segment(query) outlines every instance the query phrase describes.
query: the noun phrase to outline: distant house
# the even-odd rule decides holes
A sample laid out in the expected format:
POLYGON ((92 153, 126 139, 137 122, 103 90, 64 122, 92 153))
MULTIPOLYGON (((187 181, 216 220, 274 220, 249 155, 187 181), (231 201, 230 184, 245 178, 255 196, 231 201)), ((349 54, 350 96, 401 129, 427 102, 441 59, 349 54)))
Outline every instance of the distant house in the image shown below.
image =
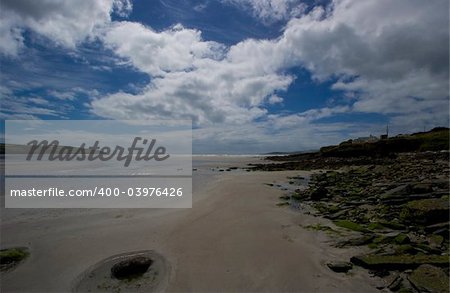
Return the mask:
POLYGON ((385 140, 388 139, 388 135, 386 134, 382 135, 380 137, 381 140, 385 140))
POLYGON ((379 140, 378 137, 371 135, 368 137, 360 137, 356 139, 353 140, 352 143, 360 143, 375 142, 379 140))

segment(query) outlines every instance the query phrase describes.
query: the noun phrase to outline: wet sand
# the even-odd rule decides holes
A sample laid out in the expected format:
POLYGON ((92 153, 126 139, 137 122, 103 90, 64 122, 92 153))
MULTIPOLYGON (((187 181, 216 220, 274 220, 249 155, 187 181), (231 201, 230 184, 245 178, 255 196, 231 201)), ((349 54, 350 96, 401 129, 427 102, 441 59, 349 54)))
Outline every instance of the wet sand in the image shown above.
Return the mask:
POLYGON ((326 262, 345 259, 347 252, 329 246, 323 233, 306 230, 300 226, 313 221, 312 217, 285 207, 277 207, 278 198, 284 192, 263 183, 281 182, 286 181, 285 177, 306 174, 298 171, 268 172, 251 172, 237 171, 225 172, 209 171, 222 161, 223 165, 232 166, 246 160, 227 158, 207 158, 205 163, 200 165, 194 176, 194 200, 192 209, 130 209, 124 210, 110 209, 34 210, 2 210, 1 239, 2 248, 13 246, 26 246, 30 248, 31 256, 13 271, 2 276, 1 292, 68 292, 73 288, 75 279, 89 267, 102 260, 116 254, 145 250, 153 250, 164 256, 170 264, 170 277, 165 291, 236 291, 359 292, 377 292, 365 270, 353 269, 351 275, 337 274, 327 268, 326 262))

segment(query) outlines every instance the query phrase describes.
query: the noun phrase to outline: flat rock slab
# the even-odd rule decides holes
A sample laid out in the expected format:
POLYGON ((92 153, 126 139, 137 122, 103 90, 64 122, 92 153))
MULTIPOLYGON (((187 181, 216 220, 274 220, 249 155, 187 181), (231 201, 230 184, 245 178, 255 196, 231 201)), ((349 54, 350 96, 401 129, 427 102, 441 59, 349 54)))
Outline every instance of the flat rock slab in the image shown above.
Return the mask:
POLYGON ((356 265, 369 269, 379 270, 380 269, 392 270, 401 269, 407 269, 416 268, 423 264, 429 264, 442 267, 449 267, 449 255, 425 255, 421 254, 413 255, 404 254, 394 255, 377 255, 369 254, 367 255, 359 256, 355 256, 351 258, 351 262, 356 265))
POLYGON ((154 251, 149 250, 145 251, 131 252, 112 256, 103 260, 89 268, 74 281, 73 292, 159 292, 164 291, 169 279, 170 267, 164 257, 154 251))

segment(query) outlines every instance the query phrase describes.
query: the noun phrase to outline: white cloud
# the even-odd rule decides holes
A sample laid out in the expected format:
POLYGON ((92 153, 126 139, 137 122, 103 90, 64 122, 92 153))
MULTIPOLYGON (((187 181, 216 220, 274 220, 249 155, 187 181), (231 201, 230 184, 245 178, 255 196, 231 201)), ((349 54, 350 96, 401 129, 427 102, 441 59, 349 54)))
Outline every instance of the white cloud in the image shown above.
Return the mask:
POLYGON ((45 104, 38 98, 34 97, 22 97, 6 96, 2 96, 1 105, 2 111, 0 112, 0 116, 3 119, 23 119, 19 117, 34 117, 33 119, 39 115, 46 115, 54 117, 64 117, 63 108, 65 107, 58 107, 62 109, 53 109, 56 107, 51 107, 47 104, 45 104), (31 101, 35 105, 29 105, 31 101))
POLYGON ((281 128, 273 124, 273 120, 244 124, 239 127, 224 124, 203 128, 193 130, 193 148, 196 153, 209 153, 213 152, 220 153, 238 154, 247 153, 265 153, 275 151, 287 151, 314 150, 326 145, 335 144, 349 138, 347 133, 357 133, 362 128, 378 135, 383 129, 374 124, 350 123, 313 123, 305 119, 302 120, 292 119, 297 121, 290 126, 281 128), (346 129, 345 133, 341 130, 346 129))
POLYGON ((201 3, 194 6, 193 9, 197 12, 201 12, 205 10, 208 5, 208 2, 204 2, 206 3, 201 3))
POLYGON ((268 24, 278 21, 285 20, 302 15, 306 11, 307 5, 300 0, 222 0, 222 2, 236 6, 242 9, 248 10, 254 17, 258 18, 265 23, 268 24))
POLYGON ((271 104, 278 104, 283 102, 283 98, 279 97, 278 95, 274 94, 275 95, 271 95, 268 99, 268 103, 271 104))
POLYGON ((130 0, 109 0, 87 1, 41 0, 43 1, 23 0, 3 0, 0 12, 0 53, 16 57, 23 45, 22 30, 27 29, 46 37, 58 44, 73 49, 79 43, 90 37, 95 36, 97 29, 111 22, 110 14, 114 12, 122 16, 128 15, 131 11, 132 6, 130 0))
POLYGON ((48 90, 47 93, 51 96, 61 100, 74 100, 76 95, 77 94, 71 91, 67 91, 61 92, 54 90, 48 90))
POLYGON ((419 1, 389 1, 385 0, 369 1, 335 0, 328 11, 319 8, 306 16, 289 21, 282 40, 289 44, 286 48, 297 48, 293 52, 294 59, 299 61, 311 71, 316 79, 321 81, 331 77, 339 77, 339 81, 332 85, 334 89, 343 90, 355 99, 352 111, 357 112, 396 115, 391 124, 398 124, 399 131, 411 131, 415 125, 425 123, 430 127, 438 125, 448 125, 449 91, 449 34, 448 1, 442 0, 427 2, 419 1))
POLYGON ((213 42, 206 42, 201 40, 199 31, 190 29, 186 29, 180 25, 176 25, 170 29, 162 32, 156 32, 146 26, 133 22, 118 22, 109 27, 103 39, 106 45, 112 49, 118 55, 130 60, 132 65, 141 71, 154 76, 164 75, 166 72, 191 70, 195 66, 194 61, 204 58, 209 58, 220 57, 223 48, 220 44, 213 42))
POLYGON ((22 29, 18 27, 15 27, 14 22, 15 24, 17 18, 13 15, 7 17, 3 16, 2 10, 0 8, 0 53, 5 55, 16 56, 19 51, 24 45, 24 39, 22 35, 22 29))
MULTIPOLYGON (((204 128, 195 132, 219 143, 227 141, 267 141, 277 131, 278 138, 288 140, 306 138, 312 135, 319 144, 341 138, 343 129, 348 132, 355 124, 318 124, 317 120, 338 114, 375 113, 390 115, 399 132, 410 131, 418 124, 426 124, 430 127, 448 123, 449 37, 448 0, 425 1, 419 0, 334 0, 327 8, 317 7, 305 15, 305 6, 299 1, 264 0, 226 1, 252 10, 254 15, 267 22, 292 18, 286 25, 280 37, 270 40, 246 40, 229 47, 202 39, 200 31, 177 25, 162 31, 157 31, 138 23, 124 21, 111 23, 110 15, 115 9, 119 15, 126 15, 131 10, 129 2, 98 1, 88 2, 62 2, 54 0, 32 2, 21 1, 6 1, 1 13, 0 37, 5 41, 0 47, 3 52, 14 54, 23 46, 21 29, 30 29, 70 48, 90 37, 97 37, 125 63, 150 76, 150 83, 135 94, 120 92, 104 96, 96 96, 89 106, 93 114, 114 119, 191 118, 197 126, 204 128), (316 109, 290 115, 268 114, 267 105, 282 102, 282 92, 286 90, 296 77, 285 73, 293 67, 305 67, 318 83, 332 79, 338 79, 331 88, 345 92, 345 105, 316 109), (317 135, 329 137, 319 141, 317 135)), ((21 111, 25 115, 40 114, 21 111)))
POLYGON ((28 102, 29 101, 34 104, 39 105, 49 105, 49 101, 40 97, 30 97, 32 98, 28 98, 28 102))
MULTIPOLYGON (((264 105, 279 101, 275 92, 286 90, 294 78, 282 73, 289 68, 300 66, 308 68, 319 82, 334 77, 339 77, 333 88, 345 91, 347 95, 353 97, 354 105, 344 107, 346 112, 359 112, 404 115, 424 111, 432 113, 448 104, 448 17, 445 9, 448 5, 445 0, 439 0, 428 3, 418 0, 389 1, 385 0, 368 1, 336 0, 326 9, 319 7, 307 14, 292 20, 287 24, 282 36, 273 40, 246 40, 228 48, 216 43, 202 40, 200 32, 178 26, 161 32, 156 32, 139 24, 128 22, 118 22, 105 33, 104 42, 120 56, 127 59, 135 68, 152 76, 150 84, 139 94, 118 93, 92 101, 92 111, 98 115, 112 118, 163 117, 175 117, 192 118, 197 125, 209 125, 213 123, 248 123, 257 119, 268 118, 264 105)), ((322 118, 325 110, 314 110, 316 119, 322 118)), ((325 115, 332 115, 343 110, 338 107, 325 115)), ((449 119, 445 114, 440 120, 445 121, 449 119)))
MULTIPOLYGON (((227 53, 223 45, 213 42, 203 41, 199 31, 185 28, 179 25, 162 32, 156 32, 139 24, 128 22, 120 22, 111 27, 105 34, 103 39, 106 45, 119 55, 127 60, 136 68, 152 77, 150 84, 140 93, 136 95, 120 92, 92 101, 92 112, 100 116, 125 119, 130 118, 160 118, 175 117, 192 119, 196 125, 207 125, 215 123, 247 123, 265 115, 266 111, 262 106, 276 91, 285 90, 292 81, 292 77, 276 73, 274 67, 266 66, 257 58, 247 59, 238 57, 233 46, 227 53)), ((261 57, 266 57, 262 51, 261 57)))

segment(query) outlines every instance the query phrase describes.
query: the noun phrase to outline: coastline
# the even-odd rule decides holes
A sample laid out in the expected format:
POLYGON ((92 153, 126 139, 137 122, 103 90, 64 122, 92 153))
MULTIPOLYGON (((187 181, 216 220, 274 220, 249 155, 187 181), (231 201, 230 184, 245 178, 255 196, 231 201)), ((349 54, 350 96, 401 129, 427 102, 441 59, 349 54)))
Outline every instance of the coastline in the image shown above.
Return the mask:
MULTIPOLYGON (((79 275, 89 267, 104 259, 117 254, 150 249, 156 251, 165 257, 170 264, 170 277, 166 291, 295 291, 314 292, 331 291, 338 292, 377 291, 370 283, 374 281, 364 270, 355 269, 351 276, 333 273, 324 262, 340 259, 345 251, 329 247, 326 242, 326 236, 303 228, 313 217, 277 206, 278 198, 284 193, 263 183, 285 182, 289 176, 309 173, 305 171, 253 172, 240 171, 214 172, 200 179, 194 175, 194 200, 192 209, 155 209, 101 210, 97 209, 73 210, 50 210, 34 211, 27 216, 23 211, 17 210, 15 219, 6 219, 2 212, 2 248, 14 246, 27 246, 30 250, 30 257, 12 271, 2 275, 2 291, 70 291, 79 275)), ((239 158, 223 163, 222 167, 248 163, 239 158)), ((198 170, 199 174, 215 167, 216 161, 210 161, 198 170)))

